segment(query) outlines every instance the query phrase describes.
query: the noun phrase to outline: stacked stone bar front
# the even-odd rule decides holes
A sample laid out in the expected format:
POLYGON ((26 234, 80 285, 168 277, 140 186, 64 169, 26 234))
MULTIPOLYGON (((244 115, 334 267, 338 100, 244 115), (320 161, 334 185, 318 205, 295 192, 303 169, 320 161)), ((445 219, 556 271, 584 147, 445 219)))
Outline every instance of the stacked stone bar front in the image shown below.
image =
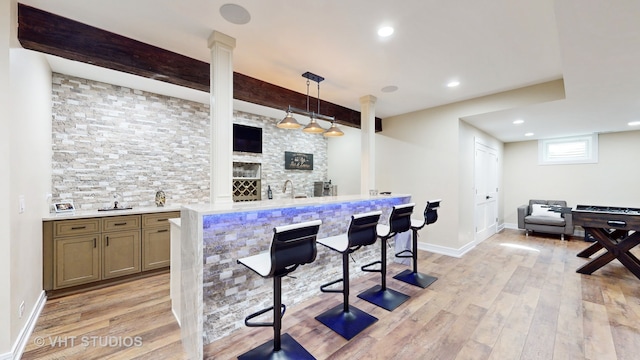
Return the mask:
MULTIPOLYGON (((386 223, 393 206, 410 202, 410 195, 392 196, 341 196, 328 198, 294 200, 275 208, 271 202, 258 202, 255 209, 247 208, 251 205, 240 205, 231 211, 182 208, 182 260, 181 303, 183 344, 196 358, 201 358, 203 346, 244 327, 244 316, 271 306, 273 301, 272 279, 264 279, 236 262, 237 259, 268 250, 273 236, 273 227, 318 219, 323 221, 319 231, 319 238, 337 235, 346 232, 352 214, 382 210, 381 223, 386 223)), ((341 277, 342 257, 318 244, 318 253, 314 263, 300 266, 292 276, 282 280, 283 303, 290 307, 309 298, 320 294, 319 286, 341 277)), ((376 243, 353 254, 354 262, 350 262, 351 279, 356 279, 364 274, 359 267, 380 259, 380 246, 376 243)), ((388 262, 393 261, 393 256, 388 256, 388 262)))

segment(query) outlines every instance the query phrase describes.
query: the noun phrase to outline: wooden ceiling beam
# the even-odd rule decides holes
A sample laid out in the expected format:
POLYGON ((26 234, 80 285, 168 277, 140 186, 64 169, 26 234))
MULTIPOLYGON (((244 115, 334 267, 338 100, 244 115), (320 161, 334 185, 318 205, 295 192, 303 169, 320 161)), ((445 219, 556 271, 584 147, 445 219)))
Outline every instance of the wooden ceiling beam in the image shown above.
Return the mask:
MULTIPOLYGON (((68 59, 153 79, 207 92, 210 90, 210 74, 209 63, 201 61, 66 18, 22 4, 18 4, 18 40, 24 48, 57 56, 68 59)), ((233 83, 235 99, 273 108, 285 110, 289 105, 302 109, 306 108, 306 95, 277 86, 242 74, 234 72, 233 83)), ((343 125, 360 128, 360 112, 338 105, 321 100, 321 113, 336 117, 336 122, 343 125)), ((376 131, 382 131, 381 119, 376 117, 376 131)), ((317 104, 315 97, 311 103, 317 104)))

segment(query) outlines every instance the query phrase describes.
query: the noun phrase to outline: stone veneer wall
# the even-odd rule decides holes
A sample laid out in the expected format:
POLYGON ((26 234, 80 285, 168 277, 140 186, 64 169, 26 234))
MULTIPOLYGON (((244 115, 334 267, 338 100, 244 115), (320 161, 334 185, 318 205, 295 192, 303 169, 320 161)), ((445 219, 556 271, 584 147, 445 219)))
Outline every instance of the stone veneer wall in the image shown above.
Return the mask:
MULTIPOLYGON (((90 210, 112 205, 117 193, 119 203, 130 206, 153 206, 156 190, 165 190, 168 205, 209 202, 209 105, 85 79, 53 73, 52 133, 53 140, 52 179, 53 201, 72 200, 78 209, 90 210)), ((290 191, 282 195, 282 184, 290 178, 296 186, 296 193, 311 194, 313 182, 327 180, 327 141, 324 137, 295 131, 278 129, 274 126, 278 119, 235 111, 234 122, 263 128, 263 154, 234 153, 234 161, 257 163, 262 164, 262 198, 266 199, 267 184, 272 186, 274 198, 291 196, 290 191), (314 171, 284 170, 284 151, 314 153, 314 171)))

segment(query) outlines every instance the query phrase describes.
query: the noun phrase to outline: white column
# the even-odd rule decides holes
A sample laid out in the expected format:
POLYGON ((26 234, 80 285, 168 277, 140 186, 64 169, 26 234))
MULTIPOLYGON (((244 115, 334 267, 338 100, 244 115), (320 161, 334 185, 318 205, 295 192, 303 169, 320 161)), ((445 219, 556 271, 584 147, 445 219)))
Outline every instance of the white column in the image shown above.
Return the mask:
POLYGON ((361 195, 368 195, 370 189, 376 189, 375 174, 375 105, 377 98, 371 95, 360 97, 361 111, 361 195))
POLYGON ((232 191, 232 172, 233 102, 233 51, 236 43, 235 39, 219 32, 213 31, 208 40, 208 46, 211 52, 210 75, 210 180, 210 203, 229 203, 233 202, 232 191))

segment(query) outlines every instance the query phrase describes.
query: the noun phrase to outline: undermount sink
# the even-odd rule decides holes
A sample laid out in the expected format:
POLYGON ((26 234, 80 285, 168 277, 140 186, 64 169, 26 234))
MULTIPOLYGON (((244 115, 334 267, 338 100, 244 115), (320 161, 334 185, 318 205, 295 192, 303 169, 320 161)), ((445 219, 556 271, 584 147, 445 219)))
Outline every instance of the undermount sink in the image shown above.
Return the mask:
POLYGON ((130 210, 133 208, 131 207, 120 207, 116 208, 99 208, 98 211, 111 211, 126 210, 130 210))

